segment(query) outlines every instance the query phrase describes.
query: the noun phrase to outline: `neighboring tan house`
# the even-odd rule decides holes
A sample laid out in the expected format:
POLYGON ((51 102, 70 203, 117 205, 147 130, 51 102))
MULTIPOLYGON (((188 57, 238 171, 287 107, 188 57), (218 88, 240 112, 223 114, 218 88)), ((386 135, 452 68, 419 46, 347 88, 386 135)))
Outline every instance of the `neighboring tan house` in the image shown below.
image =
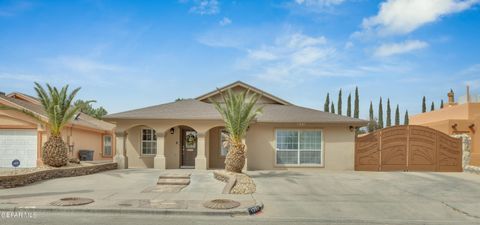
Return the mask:
POLYGON ((409 118, 410 124, 426 126, 443 132, 450 135, 455 134, 468 134, 471 138, 472 142, 470 165, 480 166, 480 134, 479 130, 480 124, 480 102, 477 96, 471 96, 467 86, 467 93, 463 101, 455 102, 453 92, 448 93, 449 100, 447 105, 440 109, 434 110, 436 111, 427 112, 412 116, 409 118))
MULTIPOLYGON (((41 154, 41 146, 47 141, 49 133, 46 129, 46 127, 33 118, 15 110, 0 110, 0 167, 12 167, 11 161, 18 158, 21 162, 20 167, 33 167, 42 165, 41 154)), ((73 121, 66 126, 62 133, 63 139, 68 145, 70 158, 79 158, 78 150, 94 150, 94 160, 112 160, 112 157, 115 153, 114 138, 113 133, 114 125, 94 118, 83 113, 79 113, 73 121)), ((26 110, 36 115, 46 122, 48 121, 44 110, 37 98, 21 93, 16 92, 6 95, 0 92, 0 105, 4 105, 16 108, 22 110, 26 110)))
MULTIPOLYGON (((119 168, 152 168, 165 169, 188 168, 202 169, 223 168, 228 148, 222 144, 227 134, 224 128, 224 122, 212 103, 211 99, 221 102, 221 94, 216 90, 193 99, 188 99, 119 113, 108 115, 104 119, 116 124, 115 132, 117 147, 117 154, 114 159, 119 163, 119 168)), ((287 169, 294 168, 322 168, 334 170, 354 170, 354 164, 355 128, 366 125, 367 121, 352 118, 295 105, 242 82, 239 81, 218 89, 223 92, 228 89, 238 92, 248 89, 263 96, 257 103, 263 106, 263 113, 250 125, 245 140, 247 147, 247 158, 246 169, 253 170, 287 169)))

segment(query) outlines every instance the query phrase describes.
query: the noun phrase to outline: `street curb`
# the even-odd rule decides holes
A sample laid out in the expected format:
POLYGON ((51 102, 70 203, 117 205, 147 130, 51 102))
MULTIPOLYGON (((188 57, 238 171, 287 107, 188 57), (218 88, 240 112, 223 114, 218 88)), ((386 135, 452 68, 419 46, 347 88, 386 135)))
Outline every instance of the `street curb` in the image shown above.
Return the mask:
POLYGON ((257 202, 256 204, 246 208, 229 210, 216 210, 218 211, 208 210, 203 211, 201 210, 193 210, 165 209, 143 208, 134 208, 136 209, 128 208, 77 208, 74 206, 59 207, 41 206, 40 207, 34 206, 10 207, 0 207, 0 212, 68 212, 91 213, 98 213, 121 214, 146 214, 169 215, 187 215, 220 216, 231 216, 252 215, 262 210, 264 206, 262 202, 257 202))

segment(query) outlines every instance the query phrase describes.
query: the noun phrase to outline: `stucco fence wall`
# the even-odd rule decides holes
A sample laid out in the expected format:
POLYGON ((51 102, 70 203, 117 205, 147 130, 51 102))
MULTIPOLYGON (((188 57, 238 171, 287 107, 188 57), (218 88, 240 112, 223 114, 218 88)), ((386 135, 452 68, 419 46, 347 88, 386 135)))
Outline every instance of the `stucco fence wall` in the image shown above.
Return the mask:
POLYGON ((93 165, 75 167, 63 168, 56 168, 26 173, 13 175, 0 175, 0 188, 11 188, 25 185, 40 181, 45 180, 56 178, 67 177, 79 176, 91 174, 109 170, 117 169, 117 163, 109 162, 111 163, 105 163, 93 165))

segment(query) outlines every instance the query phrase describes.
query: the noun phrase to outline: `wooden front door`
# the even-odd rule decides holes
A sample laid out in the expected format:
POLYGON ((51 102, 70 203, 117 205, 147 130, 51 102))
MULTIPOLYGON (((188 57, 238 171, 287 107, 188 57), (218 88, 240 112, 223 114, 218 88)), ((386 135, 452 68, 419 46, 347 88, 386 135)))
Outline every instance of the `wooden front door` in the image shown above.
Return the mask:
POLYGON ((181 166, 184 168, 194 168, 195 166, 195 158, 197 154, 197 132, 191 129, 182 129, 182 138, 181 153, 182 157, 181 162, 181 166))

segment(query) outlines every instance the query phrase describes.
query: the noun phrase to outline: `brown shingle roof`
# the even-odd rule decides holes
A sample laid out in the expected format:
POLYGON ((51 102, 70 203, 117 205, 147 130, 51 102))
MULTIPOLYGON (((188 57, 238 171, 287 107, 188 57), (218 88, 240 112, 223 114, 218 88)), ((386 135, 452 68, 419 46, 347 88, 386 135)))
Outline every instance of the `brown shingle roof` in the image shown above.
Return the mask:
MULTIPOLYGON (((169 103, 128 111, 105 116, 106 119, 176 119, 209 120, 218 120, 222 119, 221 116, 212 104, 192 99, 175 102, 169 103)), ((257 118, 257 122, 286 123, 314 123, 335 124, 366 125, 367 121, 339 115, 308 108, 292 105, 264 104, 263 113, 257 118)))
MULTIPOLYGON (((80 113, 80 115, 76 120, 72 120, 71 124, 78 125, 99 130, 111 131, 115 126, 115 125, 92 117, 84 113, 80 113)), ((46 113, 41 105, 34 104, 29 102, 5 96, 6 95, 0 95, 0 99, 5 100, 26 110, 28 110, 42 117, 47 120, 48 119, 46 113)))

